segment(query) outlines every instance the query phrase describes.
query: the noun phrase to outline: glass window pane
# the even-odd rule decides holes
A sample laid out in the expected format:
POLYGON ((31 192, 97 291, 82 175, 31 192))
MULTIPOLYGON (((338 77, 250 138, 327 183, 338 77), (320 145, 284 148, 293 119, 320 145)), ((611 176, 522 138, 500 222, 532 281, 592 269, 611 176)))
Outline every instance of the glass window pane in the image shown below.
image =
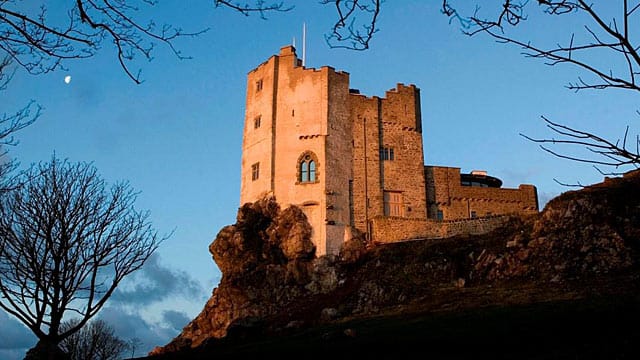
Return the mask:
POLYGON ((316 166, 314 161, 312 159, 309 163, 309 180, 310 182, 314 182, 316 179, 316 166))
POLYGON ((301 164, 301 170, 300 181, 303 182, 309 181, 308 172, 308 164, 306 161, 302 161, 301 164))

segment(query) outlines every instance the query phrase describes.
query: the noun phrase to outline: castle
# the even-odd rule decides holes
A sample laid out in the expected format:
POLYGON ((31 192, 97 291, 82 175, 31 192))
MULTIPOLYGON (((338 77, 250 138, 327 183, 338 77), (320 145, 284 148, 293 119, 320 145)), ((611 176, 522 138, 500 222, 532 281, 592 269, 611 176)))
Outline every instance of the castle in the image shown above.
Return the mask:
POLYGON ((353 229, 361 231, 374 240, 401 239, 447 233, 453 222, 478 225, 480 219, 490 219, 502 214, 528 214, 538 212, 537 192, 534 185, 520 185, 518 189, 504 189, 500 180, 481 171, 461 175, 459 167, 424 166, 420 91, 416 86, 399 84, 395 89, 387 91, 384 98, 363 96, 349 86, 349 74, 327 66, 316 69, 304 67, 293 46, 288 46, 248 73, 242 154, 240 203, 253 202, 270 193, 282 206, 297 205, 303 210, 313 228, 312 238, 318 255, 338 253, 343 242, 351 238, 353 229))

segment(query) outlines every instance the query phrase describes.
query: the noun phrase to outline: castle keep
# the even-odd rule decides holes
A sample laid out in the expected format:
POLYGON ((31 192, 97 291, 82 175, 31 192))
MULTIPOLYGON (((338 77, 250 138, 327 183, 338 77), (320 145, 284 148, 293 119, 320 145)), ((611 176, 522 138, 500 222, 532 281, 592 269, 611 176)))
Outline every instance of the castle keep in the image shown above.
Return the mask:
POLYGON ((517 189, 502 189, 500 180, 480 172, 460 174, 460 168, 424 166, 422 139, 420 90, 413 85, 398 84, 396 88, 386 92, 384 97, 365 97, 349 87, 349 74, 326 66, 316 69, 303 67, 292 46, 288 46, 248 73, 242 156, 240 203, 253 202, 268 194, 273 195, 281 206, 296 205, 303 210, 313 228, 312 239, 319 255, 338 253, 342 243, 350 238, 354 228, 379 241, 389 238, 406 238, 441 234, 451 221, 468 221, 509 213, 536 213, 538 209, 536 189, 533 185, 522 185, 517 189))

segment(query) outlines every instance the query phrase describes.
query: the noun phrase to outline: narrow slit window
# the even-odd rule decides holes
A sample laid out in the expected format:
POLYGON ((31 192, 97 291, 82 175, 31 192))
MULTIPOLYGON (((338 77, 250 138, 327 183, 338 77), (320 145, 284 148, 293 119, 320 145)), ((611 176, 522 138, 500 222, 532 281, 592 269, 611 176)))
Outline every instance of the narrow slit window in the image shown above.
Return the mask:
POLYGON ((301 166, 301 174, 300 181, 303 182, 308 182, 309 176, 309 170, 308 166, 309 164, 305 161, 304 161, 300 164, 301 166))
POLYGON ((259 162, 257 163, 252 164, 251 169, 252 167, 252 181, 254 181, 258 179, 259 177, 259 162))
POLYGON ((315 161, 311 160, 309 162, 309 181, 311 182, 315 182, 316 178, 316 168, 315 161))

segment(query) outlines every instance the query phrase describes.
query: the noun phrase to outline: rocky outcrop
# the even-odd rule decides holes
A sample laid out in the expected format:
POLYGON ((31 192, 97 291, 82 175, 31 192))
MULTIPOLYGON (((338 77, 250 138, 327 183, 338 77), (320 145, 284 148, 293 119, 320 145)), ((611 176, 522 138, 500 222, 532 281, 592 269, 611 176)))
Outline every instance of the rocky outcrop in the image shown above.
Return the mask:
POLYGON ((520 231, 508 238, 506 250, 482 252, 476 259, 472 275, 485 280, 507 279, 517 277, 534 278, 538 280, 555 282, 622 271, 631 267, 634 259, 633 252, 640 244, 640 173, 636 171, 622 178, 608 179, 603 183, 566 193, 550 201, 542 213, 531 221, 513 229, 520 231))
MULTIPOLYGON (((209 338, 220 338, 243 329, 260 327, 268 320, 289 328, 302 326, 305 322, 306 299, 333 293, 340 282, 336 265, 337 257, 315 257, 315 247, 311 240, 312 229, 302 211, 294 206, 282 210, 273 197, 266 197, 256 202, 243 205, 238 211, 236 223, 223 228, 209 247, 211 253, 223 276, 220 282, 198 317, 186 326, 181 334, 165 347, 156 349, 154 353, 173 351, 180 348, 197 346, 209 338)), ((363 242, 357 237, 348 242, 346 263, 351 262, 366 251, 363 242)))
POLYGON ((274 198, 268 197, 239 209, 236 223, 222 229, 209 248, 213 258, 224 275, 201 313, 168 345, 154 350, 153 354, 167 353, 198 346, 212 339, 281 334, 320 324, 397 311, 434 311, 464 306, 475 307, 490 305, 502 299, 508 302, 541 300, 555 287, 580 281, 583 290, 571 292, 573 297, 590 292, 589 281, 637 272, 640 246, 640 170, 580 190, 567 192, 549 202, 541 213, 526 217, 514 217, 504 226, 488 234, 427 241, 413 241, 373 246, 365 242, 361 233, 344 244, 339 256, 316 257, 314 247, 310 239, 312 231, 302 211, 294 206, 281 210, 274 198), (532 289, 536 295, 522 294, 523 289, 532 289))

